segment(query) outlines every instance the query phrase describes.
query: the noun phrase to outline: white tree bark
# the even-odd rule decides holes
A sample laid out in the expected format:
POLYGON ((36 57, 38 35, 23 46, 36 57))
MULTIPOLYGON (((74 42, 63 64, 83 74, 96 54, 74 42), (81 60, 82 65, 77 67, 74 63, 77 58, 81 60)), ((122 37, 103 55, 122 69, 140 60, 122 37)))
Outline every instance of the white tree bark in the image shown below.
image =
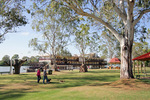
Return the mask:
MULTIPOLYGON (((109 0, 112 2, 114 10, 123 21, 125 28, 125 33, 122 35, 121 35, 117 32, 115 28, 108 23, 103 20, 102 18, 95 15, 91 13, 84 11, 82 7, 78 4, 77 0, 70 1, 63 0, 67 5, 69 7, 74 10, 77 14, 84 16, 90 17, 94 19, 102 24, 109 29, 112 33, 117 39, 120 43, 121 51, 121 61, 120 78, 122 79, 126 79, 133 78, 132 69, 132 48, 134 37, 134 27, 137 23, 142 17, 145 13, 150 12, 150 10, 145 10, 141 11, 138 17, 134 20, 133 15, 133 9, 135 6, 135 0, 120 0, 120 5, 123 6, 119 8, 115 3, 114 0, 109 0), (125 3, 127 7, 125 10, 125 3)), ((92 3, 91 5, 94 5, 93 0, 89 0, 93 2, 92 3)), ((93 7, 96 8, 96 6, 93 7)))

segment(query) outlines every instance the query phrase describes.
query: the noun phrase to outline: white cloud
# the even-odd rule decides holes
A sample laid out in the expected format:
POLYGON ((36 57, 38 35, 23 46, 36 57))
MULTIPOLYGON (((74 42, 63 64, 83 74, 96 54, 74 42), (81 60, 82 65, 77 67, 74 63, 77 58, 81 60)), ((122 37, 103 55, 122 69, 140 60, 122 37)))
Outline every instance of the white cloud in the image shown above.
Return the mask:
POLYGON ((29 35, 29 32, 23 32, 20 34, 25 36, 29 35))

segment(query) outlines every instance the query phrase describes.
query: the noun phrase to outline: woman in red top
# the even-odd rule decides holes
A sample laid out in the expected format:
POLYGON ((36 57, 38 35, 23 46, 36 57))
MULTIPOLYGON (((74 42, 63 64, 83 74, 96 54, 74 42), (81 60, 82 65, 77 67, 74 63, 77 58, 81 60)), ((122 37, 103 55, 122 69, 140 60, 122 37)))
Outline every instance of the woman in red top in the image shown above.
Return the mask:
POLYGON ((40 67, 37 71, 37 80, 38 84, 41 78, 40 71, 40 67))

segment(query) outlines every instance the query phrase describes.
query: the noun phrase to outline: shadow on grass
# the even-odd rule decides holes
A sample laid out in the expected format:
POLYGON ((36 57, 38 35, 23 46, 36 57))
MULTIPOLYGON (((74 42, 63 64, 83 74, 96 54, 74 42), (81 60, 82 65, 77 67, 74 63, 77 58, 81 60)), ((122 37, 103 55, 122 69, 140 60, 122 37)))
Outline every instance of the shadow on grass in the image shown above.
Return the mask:
POLYGON ((3 93, 0 92, 1 96, 0 94, 0 100, 6 100, 11 98, 11 99, 15 98, 14 99, 18 98, 22 96, 24 96, 24 94, 22 94, 19 92, 12 91, 8 91, 3 93))
POLYGON ((139 79, 140 81, 146 83, 146 84, 150 84, 150 79, 139 79))
POLYGON ((51 82, 48 84, 60 84, 60 82, 51 82))
POLYGON ((90 86, 99 86, 110 85, 112 83, 96 83, 89 85, 90 86))
POLYGON ((62 82, 64 83, 59 83, 59 85, 54 85, 56 86, 51 87, 52 89, 61 88, 67 88, 72 87, 83 86, 88 84, 90 83, 80 82, 72 82, 66 83, 68 82, 62 82))
POLYGON ((15 74, 13 75, 18 75, 23 76, 28 74, 15 74))
POLYGON ((6 86, 5 84, 0 84, 0 88, 6 86))
POLYGON ((59 85, 56 85, 53 87, 50 88, 66 88, 70 87, 85 86, 85 85, 92 86, 98 86, 109 85, 110 83, 119 79, 119 75, 115 75, 117 76, 90 76, 76 77, 60 77, 62 78, 58 77, 60 78, 54 78, 57 80, 61 80, 65 82, 59 83, 58 84, 57 82, 55 83, 59 85))
MULTIPOLYGON (((27 90, 31 90, 29 89, 11 89, 13 90, 0 91, 1 96, 0 94, 0 100, 5 100, 10 99, 14 100, 21 97, 27 95, 25 94, 30 92, 27 90)), ((34 91, 34 93, 36 92, 38 91, 34 91)))
POLYGON ((9 76, 9 75, 1 77, 0 76, 0 80, 7 80, 5 79, 10 80, 36 80, 38 78, 35 76, 30 76, 26 74, 22 75, 24 74, 18 74, 20 75, 15 75, 9 76))
POLYGON ((106 82, 110 82, 115 81, 119 79, 119 75, 115 75, 111 76, 112 75, 102 76, 94 76, 90 75, 86 75, 84 76, 78 76, 68 77, 70 76, 62 77, 56 77, 53 79, 66 80, 66 79, 73 80, 86 81, 95 81, 106 82))

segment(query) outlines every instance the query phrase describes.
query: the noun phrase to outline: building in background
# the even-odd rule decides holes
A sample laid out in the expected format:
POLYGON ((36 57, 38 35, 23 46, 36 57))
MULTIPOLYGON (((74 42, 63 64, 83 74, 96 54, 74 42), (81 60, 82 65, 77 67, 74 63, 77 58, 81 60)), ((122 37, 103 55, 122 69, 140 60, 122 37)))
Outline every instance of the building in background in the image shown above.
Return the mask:
MULTIPOLYGON (((66 57, 56 56, 56 61, 57 67, 61 70, 66 70, 79 69, 79 68, 81 65, 82 64, 81 57, 80 55, 76 55, 71 57, 66 57)), ((107 63, 104 59, 102 59, 95 54, 96 53, 92 53, 90 54, 86 54, 85 57, 85 64, 86 64, 88 68, 94 69, 105 68, 103 67, 108 64, 107 63)), ((52 67, 53 65, 53 64, 52 60, 50 56, 42 56, 39 58, 39 62, 45 62, 49 63, 49 66, 52 67)))

